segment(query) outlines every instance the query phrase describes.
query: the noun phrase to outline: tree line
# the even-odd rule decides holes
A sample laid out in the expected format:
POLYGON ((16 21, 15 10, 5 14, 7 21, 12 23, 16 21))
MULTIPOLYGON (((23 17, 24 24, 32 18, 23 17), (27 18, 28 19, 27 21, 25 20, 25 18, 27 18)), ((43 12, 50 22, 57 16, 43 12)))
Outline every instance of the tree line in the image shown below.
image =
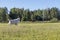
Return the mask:
POLYGON ((52 21, 59 20, 60 20, 60 10, 57 8, 55 7, 43 9, 32 10, 34 11, 28 9, 20 8, 11 8, 9 12, 8 10, 5 6, 4 8, 0 8, 0 22, 8 22, 8 19, 17 19, 15 18, 19 17, 21 22, 24 21, 33 21, 31 22, 40 21, 49 21, 54 20, 52 21))

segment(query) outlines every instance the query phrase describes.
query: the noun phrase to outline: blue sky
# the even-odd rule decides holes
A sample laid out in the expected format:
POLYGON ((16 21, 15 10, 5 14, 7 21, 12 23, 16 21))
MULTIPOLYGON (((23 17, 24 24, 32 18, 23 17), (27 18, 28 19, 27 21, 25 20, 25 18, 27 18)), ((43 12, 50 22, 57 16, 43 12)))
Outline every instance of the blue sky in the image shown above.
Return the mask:
POLYGON ((0 0, 0 7, 7 7, 9 10, 14 7, 19 8, 29 9, 32 10, 39 9, 43 9, 47 8, 56 7, 60 9, 60 0, 0 0))

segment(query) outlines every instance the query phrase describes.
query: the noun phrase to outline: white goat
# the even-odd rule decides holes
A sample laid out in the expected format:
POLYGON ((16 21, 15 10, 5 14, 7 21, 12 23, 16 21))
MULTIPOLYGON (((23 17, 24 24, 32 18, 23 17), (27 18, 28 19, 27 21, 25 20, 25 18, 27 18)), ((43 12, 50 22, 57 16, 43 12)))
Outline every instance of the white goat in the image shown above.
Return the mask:
POLYGON ((20 18, 16 18, 18 19, 9 20, 9 24, 13 24, 17 25, 20 21, 20 18))

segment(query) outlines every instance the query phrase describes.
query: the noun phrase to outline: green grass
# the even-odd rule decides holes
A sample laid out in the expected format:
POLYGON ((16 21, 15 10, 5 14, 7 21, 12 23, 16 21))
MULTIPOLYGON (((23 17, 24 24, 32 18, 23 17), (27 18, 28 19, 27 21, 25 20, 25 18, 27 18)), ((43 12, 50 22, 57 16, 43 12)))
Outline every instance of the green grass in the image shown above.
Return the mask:
POLYGON ((60 40, 60 23, 33 23, 29 22, 31 23, 21 23, 17 25, 19 26, 11 25, 10 25, 6 23, 0 23, 0 40, 60 40))

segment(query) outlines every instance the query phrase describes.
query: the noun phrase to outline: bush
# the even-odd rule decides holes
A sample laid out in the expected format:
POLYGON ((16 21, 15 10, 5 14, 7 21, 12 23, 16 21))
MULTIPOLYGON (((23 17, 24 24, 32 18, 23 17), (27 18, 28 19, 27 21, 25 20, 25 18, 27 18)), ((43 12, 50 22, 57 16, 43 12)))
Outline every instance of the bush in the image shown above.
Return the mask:
POLYGON ((58 22, 58 19, 56 18, 54 18, 49 21, 53 23, 55 22, 58 22))

